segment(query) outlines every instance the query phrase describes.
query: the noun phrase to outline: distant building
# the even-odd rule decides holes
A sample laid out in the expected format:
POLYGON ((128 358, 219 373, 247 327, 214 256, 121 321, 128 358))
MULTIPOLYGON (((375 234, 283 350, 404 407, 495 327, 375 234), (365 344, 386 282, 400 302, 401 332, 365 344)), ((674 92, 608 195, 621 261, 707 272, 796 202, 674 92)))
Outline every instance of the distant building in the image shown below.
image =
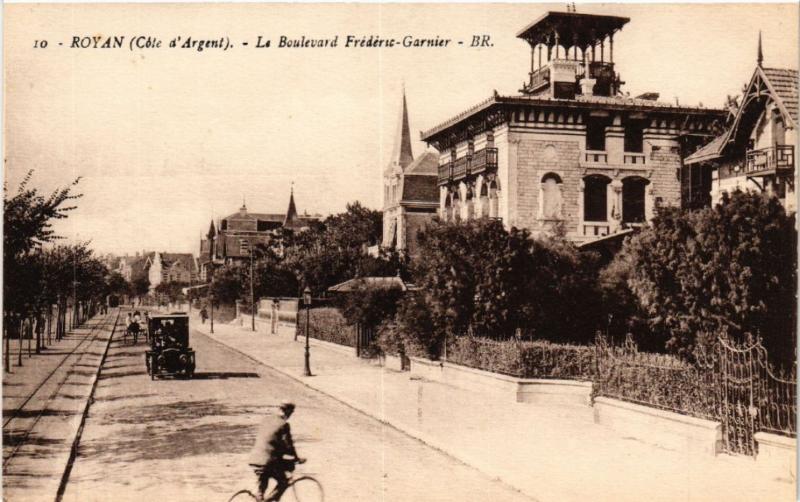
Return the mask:
POLYGON ((236 212, 220 220, 218 224, 211 222, 207 233, 200 243, 200 254, 198 259, 200 280, 205 282, 211 279, 213 267, 248 260, 250 256, 250 250, 255 246, 268 244, 277 230, 282 229, 301 231, 308 228, 312 223, 321 220, 321 215, 298 214, 295 203, 292 190, 286 214, 250 213, 245 204, 236 212))
POLYGON ((629 18, 568 12, 548 12, 516 34, 531 47, 530 72, 518 95, 504 96, 497 94, 422 134, 422 139, 438 150, 439 214, 446 220, 488 217, 501 219, 505 225, 529 229, 534 235, 562 231, 575 242, 584 243, 648 222, 659 205, 680 205, 682 158, 720 132, 725 111, 658 101, 658 93, 645 93, 634 98, 622 93, 622 81, 614 62, 614 35, 629 22, 629 18))
POLYGON ((796 212, 796 183, 797 179, 795 146, 798 141, 798 70, 763 67, 763 55, 759 38, 757 65, 741 97, 741 104, 729 98, 730 111, 725 132, 687 158, 686 163, 689 174, 690 185, 687 189, 691 207, 701 207, 718 202, 724 192, 730 192, 736 189, 766 192, 780 198, 788 212, 796 212))
POLYGON ((149 268, 155 255, 155 252, 142 252, 141 254, 137 252, 134 256, 127 255, 120 257, 116 271, 120 273, 126 280, 131 283, 138 279, 145 277, 149 277, 149 268))
POLYGON ((195 260, 191 253, 176 253, 156 252, 152 257, 148 257, 148 276, 151 291, 160 284, 165 283, 176 282, 189 284, 193 282, 197 279, 197 272, 195 266, 195 260))
POLYGON ((385 248, 392 248, 414 254, 416 250, 416 236, 418 231, 436 215, 439 206, 437 180, 438 153, 428 151, 415 160, 412 152, 406 100, 404 92, 398 133, 390 163, 384 171, 383 237, 381 245, 385 248))

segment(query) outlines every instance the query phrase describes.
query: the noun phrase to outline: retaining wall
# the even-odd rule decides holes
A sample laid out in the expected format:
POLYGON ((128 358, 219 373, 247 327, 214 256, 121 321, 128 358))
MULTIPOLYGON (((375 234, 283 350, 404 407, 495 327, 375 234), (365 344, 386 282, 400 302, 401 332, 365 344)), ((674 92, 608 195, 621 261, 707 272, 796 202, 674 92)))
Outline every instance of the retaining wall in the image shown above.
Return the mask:
POLYGON ((674 450, 693 452, 713 456, 719 453, 722 439, 722 423, 693 417, 651 407, 599 396, 593 401, 595 423, 609 427, 622 435, 635 438, 643 442, 674 450))
POLYGON ((500 391, 508 394, 510 398, 517 402, 551 405, 572 405, 591 406, 592 382, 554 379, 528 379, 499 374, 446 362, 432 361, 423 358, 411 357, 411 375, 446 383, 467 389, 475 385, 500 391))

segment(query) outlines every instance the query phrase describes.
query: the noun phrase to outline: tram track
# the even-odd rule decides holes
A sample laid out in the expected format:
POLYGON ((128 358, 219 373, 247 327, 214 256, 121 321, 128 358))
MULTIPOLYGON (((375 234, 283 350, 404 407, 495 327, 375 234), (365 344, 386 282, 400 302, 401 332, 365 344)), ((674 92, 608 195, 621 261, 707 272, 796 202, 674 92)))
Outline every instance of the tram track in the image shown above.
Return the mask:
POLYGON ((7 435, 11 433, 15 435, 14 445, 9 452, 4 449, 3 468, 4 475, 9 465, 21 448, 27 444, 30 435, 45 414, 49 412, 49 406, 60 393, 72 375, 74 370, 84 359, 86 352, 82 352, 77 358, 72 357, 83 348, 91 346, 110 327, 112 333, 107 341, 110 343, 120 315, 119 308, 115 313, 111 313, 90 328, 90 332, 73 349, 66 353, 56 366, 31 392, 3 423, 4 443, 7 439, 7 435), (42 402, 35 399, 44 389, 53 389, 42 402), (37 409, 33 410, 25 409, 32 403, 37 403, 37 409), (63 374, 63 378, 54 383, 52 379, 57 378, 59 374, 63 374), (24 416, 26 411, 32 412, 32 416, 24 416), (64 366, 71 358, 74 359, 68 366, 64 366))

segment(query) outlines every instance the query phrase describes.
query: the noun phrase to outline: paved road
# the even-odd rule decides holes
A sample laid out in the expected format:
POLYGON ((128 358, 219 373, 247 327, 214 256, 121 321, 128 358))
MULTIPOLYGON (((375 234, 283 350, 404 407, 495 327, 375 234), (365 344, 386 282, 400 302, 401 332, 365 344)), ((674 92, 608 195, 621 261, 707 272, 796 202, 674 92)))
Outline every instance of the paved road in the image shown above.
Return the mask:
POLYGON ((150 380, 144 369, 144 345, 126 346, 115 337, 105 363, 63 501, 145 501, 224 500, 238 488, 252 488, 255 477, 246 465, 246 455, 254 438, 256 423, 282 399, 291 398, 299 407, 291 421, 299 453, 310 460, 298 470, 315 475, 324 485, 327 501, 527 501, 531 500, 457 461, 253 361, 194 331, 192 344, 199 356, 195 380, 150 380))

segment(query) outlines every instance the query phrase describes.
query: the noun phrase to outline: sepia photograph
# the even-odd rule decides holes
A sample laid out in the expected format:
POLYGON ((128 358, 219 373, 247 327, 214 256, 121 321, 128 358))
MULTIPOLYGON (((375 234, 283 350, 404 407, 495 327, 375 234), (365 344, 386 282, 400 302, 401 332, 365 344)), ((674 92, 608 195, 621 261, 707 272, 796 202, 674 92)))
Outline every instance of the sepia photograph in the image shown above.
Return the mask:
POLYGON ((9 502, 279 502, 486 502, 795 501, 797 489, 798 85, 800 10, 797 3, 19 3, 3 6, 3 133, 2 500, 9 502))

